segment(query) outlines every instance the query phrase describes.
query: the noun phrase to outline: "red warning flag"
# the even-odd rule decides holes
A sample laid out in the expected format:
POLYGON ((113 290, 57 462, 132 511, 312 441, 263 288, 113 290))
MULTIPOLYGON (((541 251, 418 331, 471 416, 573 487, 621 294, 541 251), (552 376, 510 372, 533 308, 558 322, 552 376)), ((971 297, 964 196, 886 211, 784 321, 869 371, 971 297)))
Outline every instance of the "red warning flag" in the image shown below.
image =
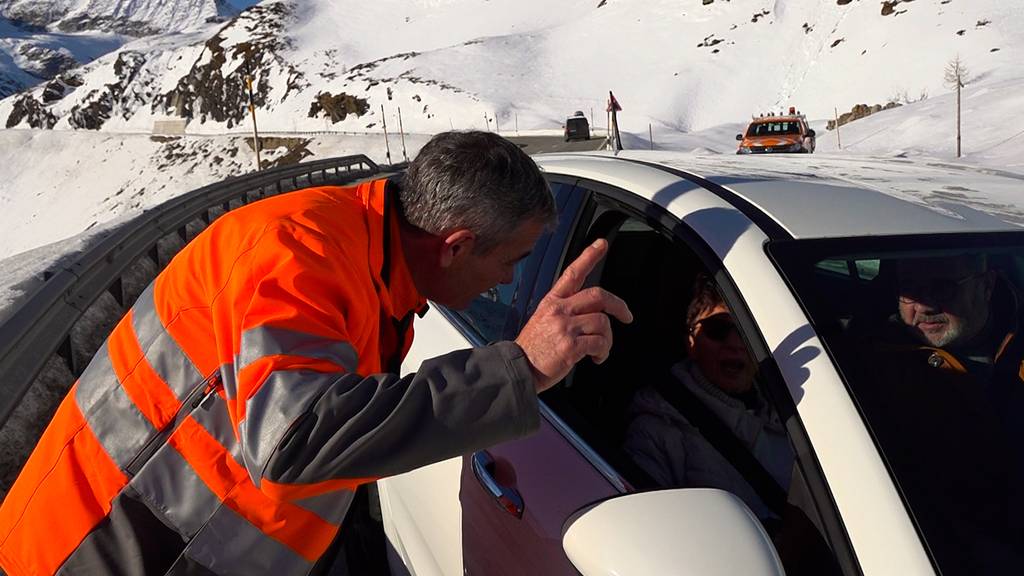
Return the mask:
POLYGON ((608 112, 617 111, 621 111, 622 109, 621 105, 618 102, 610 90, 609 92, 609 98, 607 107, 606 111, 608 112))

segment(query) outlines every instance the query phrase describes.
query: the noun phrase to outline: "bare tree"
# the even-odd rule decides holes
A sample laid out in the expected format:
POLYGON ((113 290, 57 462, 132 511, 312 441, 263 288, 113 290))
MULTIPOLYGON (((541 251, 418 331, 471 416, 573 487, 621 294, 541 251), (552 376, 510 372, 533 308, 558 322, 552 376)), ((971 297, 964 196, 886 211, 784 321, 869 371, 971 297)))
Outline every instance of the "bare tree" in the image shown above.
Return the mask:
POLYGON ((948 63, 945 69, 944 80, 947 87, 956 90, 957 98, 957 113, 956 117, 957 133, 956 139, 957 143, 957 158, 961 157, 961 90, 970 81, 969 72, 966 66, 957 54, 955 58, 948 63))

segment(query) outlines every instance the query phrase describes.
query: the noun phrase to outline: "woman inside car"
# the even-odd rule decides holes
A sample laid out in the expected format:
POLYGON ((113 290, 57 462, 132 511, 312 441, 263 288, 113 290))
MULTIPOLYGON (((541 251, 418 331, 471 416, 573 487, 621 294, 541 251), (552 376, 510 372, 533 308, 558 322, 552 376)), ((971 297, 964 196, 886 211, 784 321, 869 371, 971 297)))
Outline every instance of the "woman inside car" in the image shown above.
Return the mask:
POLYGON ((630 421, 624 448, 638 466, 662 488, 702 487, 726 490, 741 498, 763 522, 780 518, 790 480, 794 456, 778 415, 765 400, 756 382, 756 367, 725 303, 710 277, 700 273, 695 282, 693 297, 687 311, 686 358, 674 364, 664 380, 637 392, 630 406, 630 421))

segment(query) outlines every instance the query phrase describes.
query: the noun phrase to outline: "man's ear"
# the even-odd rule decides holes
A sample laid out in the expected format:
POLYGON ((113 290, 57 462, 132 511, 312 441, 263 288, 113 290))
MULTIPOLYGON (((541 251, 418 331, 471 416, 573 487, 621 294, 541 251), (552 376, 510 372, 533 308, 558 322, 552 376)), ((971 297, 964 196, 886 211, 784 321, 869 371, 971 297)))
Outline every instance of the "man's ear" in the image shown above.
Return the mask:
POLYGON ((448 268, 472 252, 476 241, 476 235, 470 229, 458 229, 450 233, 443 239, 440 263, 442 268, 448 268))

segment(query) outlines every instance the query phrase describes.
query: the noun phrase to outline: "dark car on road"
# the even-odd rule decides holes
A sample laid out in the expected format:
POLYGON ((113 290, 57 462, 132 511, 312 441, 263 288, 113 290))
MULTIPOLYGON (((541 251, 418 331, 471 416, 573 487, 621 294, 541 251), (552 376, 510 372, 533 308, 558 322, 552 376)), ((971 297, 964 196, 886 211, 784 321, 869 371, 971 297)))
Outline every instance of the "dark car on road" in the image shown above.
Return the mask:
POLYGON ((590 140, 590 128, 588 120, 581 112, 577 112, 574 116, 567 119, 565 125, 564 137, 566 142, 573 140, 590 140))

